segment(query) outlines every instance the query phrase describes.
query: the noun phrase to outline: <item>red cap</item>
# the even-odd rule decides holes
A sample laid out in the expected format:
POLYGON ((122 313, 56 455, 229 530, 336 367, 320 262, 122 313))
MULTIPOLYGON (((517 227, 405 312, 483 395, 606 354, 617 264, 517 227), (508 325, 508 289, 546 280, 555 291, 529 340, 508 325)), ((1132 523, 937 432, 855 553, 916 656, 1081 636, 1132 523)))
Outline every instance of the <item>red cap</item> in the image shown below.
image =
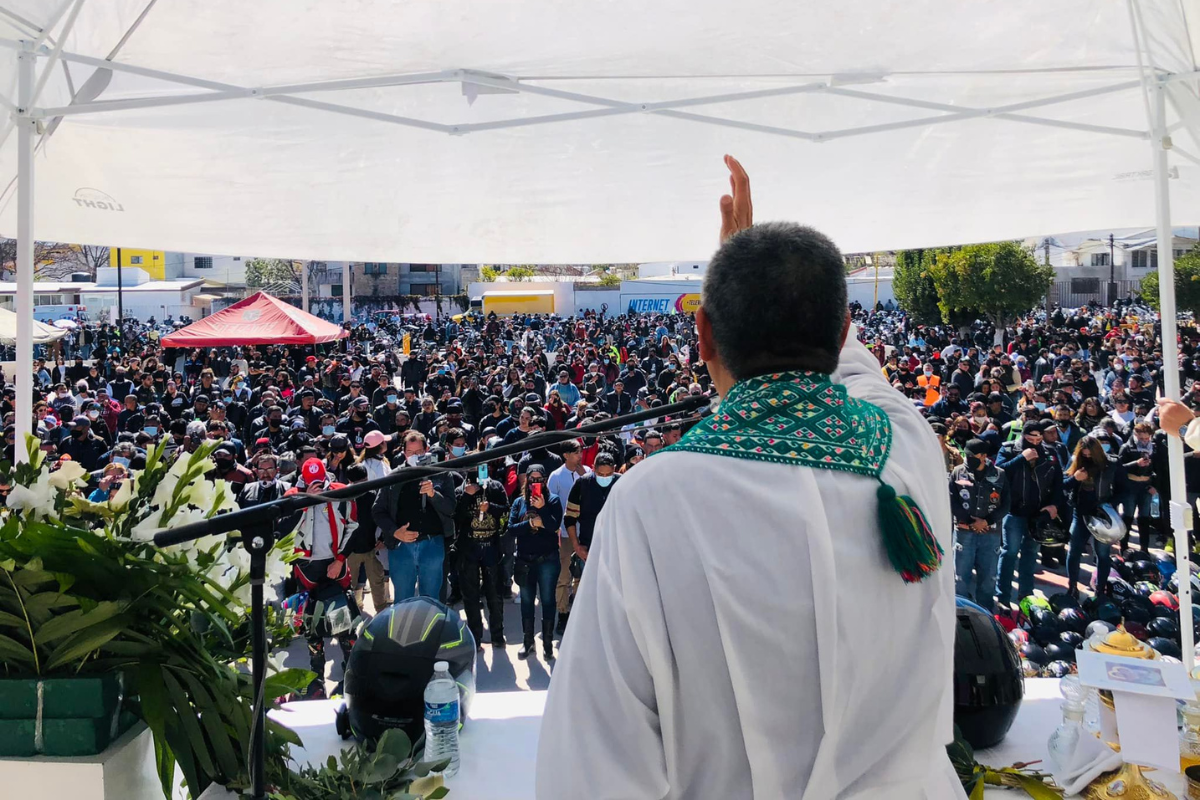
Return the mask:
POLYGON ((306 359, 306 361, 311 362, 313 362, 317 360, 315 356, 311 355, 309 355, 306 359))
POLYGON ((322 483, 327 481, 327 475, 325 466, 322 461, 316 458, 310 458, 304 462, 301 470, 303 479, 306 485, 311 485, 315 483, 322 483))

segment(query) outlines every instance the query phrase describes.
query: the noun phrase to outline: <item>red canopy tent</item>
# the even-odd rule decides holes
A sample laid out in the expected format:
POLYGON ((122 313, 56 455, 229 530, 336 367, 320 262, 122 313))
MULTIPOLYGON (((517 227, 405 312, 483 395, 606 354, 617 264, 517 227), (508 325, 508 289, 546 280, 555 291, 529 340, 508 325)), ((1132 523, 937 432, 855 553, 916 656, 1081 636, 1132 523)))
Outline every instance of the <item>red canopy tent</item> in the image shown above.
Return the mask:
POLYGON ((258 293, 177 331, 161 340, 164 347, 203 347, 260 344, 275 344, 298 345, 331 342, 349 335, 340 326, 317 317, 263 292, 258 293))

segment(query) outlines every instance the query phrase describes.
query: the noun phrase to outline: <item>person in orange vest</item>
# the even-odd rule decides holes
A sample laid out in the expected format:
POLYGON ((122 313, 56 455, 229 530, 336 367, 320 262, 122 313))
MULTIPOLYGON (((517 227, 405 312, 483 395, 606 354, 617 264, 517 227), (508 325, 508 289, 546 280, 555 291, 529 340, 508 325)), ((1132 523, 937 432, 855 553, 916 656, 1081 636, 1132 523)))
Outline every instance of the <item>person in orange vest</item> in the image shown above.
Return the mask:
POLYGON ((917 382, 918 386, 925 389, 924 407, 929 407, 936 403, 940 398, 940 390, 941 378, 934 373, 932 364, 926 363, 923 367, 923 371, 917 378, 917 382))

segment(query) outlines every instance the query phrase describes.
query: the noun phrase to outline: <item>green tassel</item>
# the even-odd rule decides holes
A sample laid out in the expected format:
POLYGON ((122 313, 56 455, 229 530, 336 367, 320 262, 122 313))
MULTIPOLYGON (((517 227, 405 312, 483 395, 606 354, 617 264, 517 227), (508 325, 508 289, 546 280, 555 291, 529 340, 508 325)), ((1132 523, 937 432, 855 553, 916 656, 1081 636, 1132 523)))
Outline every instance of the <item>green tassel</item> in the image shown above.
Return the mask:
POLYGON ((879 501, 879 519, 885 547, 890 563, 906 583, 918 582, 937 571, 941 564, 944 553, 932 532, 922 512, 910 497, 897 495, 892 487, 881 481, 876 495, 879 501))

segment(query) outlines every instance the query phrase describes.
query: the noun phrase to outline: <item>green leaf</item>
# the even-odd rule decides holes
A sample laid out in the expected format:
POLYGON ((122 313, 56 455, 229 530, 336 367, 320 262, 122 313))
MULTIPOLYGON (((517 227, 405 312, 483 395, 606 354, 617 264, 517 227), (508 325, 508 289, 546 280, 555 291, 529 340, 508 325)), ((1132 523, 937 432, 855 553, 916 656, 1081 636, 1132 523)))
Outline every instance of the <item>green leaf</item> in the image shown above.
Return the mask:
POLYGON ((267 677, 264 682, 264 694, 267 701, 274 700, 285 695, 297 692, 308 686, 316 676, 313 672, 297 668, 288 668, 267 677))
POLYGON ((268 717, 267 722, 267 731, 287 743, 299 747, 303 747, 303 743, 300 737, 295 731, 268 717))
POLYGON ((81 609, 55 617, 37 629, 36 636, 38 643, 43 645, 70 635, 111 618, 122 612, 123 605, 112 601, 104 601, 97 604, 93 610, 85 612, 81 609))
POLYGON ((424 796, 424 800, 439 800, 445 797, 449 794, 449 788, 443 786, 438 787, 428 794, 424 796))
POLYGON ((44 592, 30 596, 25 602, 25 609, 30 619, 38 627, 48 622, 52 617, 54 611, 60 611, 65 609, 78 607, 79 603, 74 597, 57 592, 44 592))
POLYGON ((1062 796, 1061 791, 1053 789, 1046 785, 1043 781, 1028 775, 1020 775, 1016 777, 1022 788, 1032 800, 1061 800, 1062 796))
POLYGON ((390 754, 382 753, 376 755, 364 771, 363 780, 367 783, 377 784, 385 782, 394 776, 399 769, 400 761, 390 754))
MULTIPOLYGON (((151 729, 155 741, 156 761, 160 779, 166 797, 173 797, 175 778, 175 763, 177 758, 169 744, 166 732, 167 722, 167 701, 165 688, 162 678, 162 665, 150 663, 144 663, 134 672, 142 718, 151 729)), ((179 765, 184 770, 184 764, 179 765)))
POLYGON ((397 728, 385 730, 379 739, 376 750, 377 753, 387 753, 395 757, 398 761, 403 762, 408 760, 412 752, 412 744, 410 739, 404 731, 397 728))
POLYGON ((0 663, 7 662, 18 662, 31 668, 36 664, 32 650, 16 640, 6 636, 0 635, 0 663))
POLYGON ((61 572, 54 573, 58 585, 59 593, 65 593, 76 583, 76 578, 73 574, 61 572))
POLYGON ((49 661, 42 670, 47 673, 84 656, 98 649, 121 633, 129 625, 129 619, 122 615, 107 620, 69 637, 50 653, 49 661))
POLYGON ((196 678, 186 671, 180 671, 179 676, 183 678, 195 706, 199 713, 200 719, 222 771, 222 776, 228 779, 236 777, 239 771, 238 760, 227 730, 221 716, 218 705, 210 694, 196 678))
MULTIPOLYGON (((35 587, 45 585, 56 584, 57 580, 54 574, 40 569, 34 569, 28 565, 12 574, 13 581, 20 587, 32 590, 35 587)), ((40 565, 40 559, 38 561, 40 565)))
POLYGON ((163 682, 167 690, 170 705, 175 713, 180 724, 190 743, 190 747, 199 768, 209 776, 215 775, 216 771, 198 719, 183 688, 168 670, 164 669, 162 673, 163 682))
POLYGON ((0 561, 0 570, 11 573, 16 569, 16 561, 10 558, 0 561))
POLYGON ((28 633, 26 621, 17 615, 2 611, 0 611, 0 627, 11 627, 22 631, 28 633))

